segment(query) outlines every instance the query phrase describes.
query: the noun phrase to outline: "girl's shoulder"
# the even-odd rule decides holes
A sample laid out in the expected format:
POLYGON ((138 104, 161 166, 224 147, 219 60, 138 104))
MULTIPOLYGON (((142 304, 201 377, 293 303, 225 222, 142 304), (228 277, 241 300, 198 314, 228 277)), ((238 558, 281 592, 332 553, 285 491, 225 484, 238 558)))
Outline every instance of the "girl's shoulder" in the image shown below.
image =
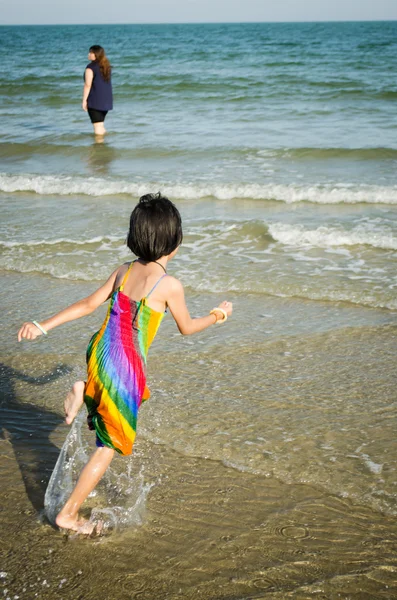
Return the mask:
POLYGON ((115 286, 114 284, 115 289, 121 285, 122 281, 128 270, 134 261, 124 263, 116 269, 116 273, 115 286))
POLYGON ((168 294, 179 294, 183 293, 183 286, 179 279, 171 275, 167 274, 167 276, 163 278, 164 286, 168 294))
MULTIPOLYGON (((167 273, 165 277, 161 278, 161 287, 163 291, 166 295, 183 293, 183 286, 179 279, 167 273)), ((117 289, 122 283, 128 271, 135 261, 127 262, 121 265, 116 271, 116 276, 114 285, 114 289, 117 289)))

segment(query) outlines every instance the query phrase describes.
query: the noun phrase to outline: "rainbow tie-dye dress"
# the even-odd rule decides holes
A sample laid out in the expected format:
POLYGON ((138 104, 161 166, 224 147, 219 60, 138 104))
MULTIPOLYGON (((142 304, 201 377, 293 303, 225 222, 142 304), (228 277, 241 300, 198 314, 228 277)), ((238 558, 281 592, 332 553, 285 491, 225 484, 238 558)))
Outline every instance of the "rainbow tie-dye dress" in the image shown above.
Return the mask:
POLYGON ((150 392, 146 385, 146 363, 148 351, 165 314, 154 310, 146 304, 147 299, 164 275, 158 281, 149 293, 140 301, 133 300, 122 292, 131 268, 132 262, 120 286, 113 292, 105 320, 100 330, 92 337, 87 350, 87 379, 84 398, 88 411, 88 420, 91 428, 95 429, 100 445, 111 447, 121 454, 126 455, 131 454, 136 434, 138 411, 141 403, 149 398, 150 392))

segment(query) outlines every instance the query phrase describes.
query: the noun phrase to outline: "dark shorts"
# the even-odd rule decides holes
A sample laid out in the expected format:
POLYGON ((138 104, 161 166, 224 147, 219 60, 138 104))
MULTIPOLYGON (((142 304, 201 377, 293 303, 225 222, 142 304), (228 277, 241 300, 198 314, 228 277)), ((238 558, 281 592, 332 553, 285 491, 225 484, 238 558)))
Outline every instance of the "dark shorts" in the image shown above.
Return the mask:
POLYGON ((88 113, 90 117, 92 123, 95 123, 104 122, 106 116, 108 111, 104 111, 91 108, 88 108, 88 113))
POLYGON ((96 434, 96 446, 99 447, 104 447, 104 443, 100 440, 98 436, 96 434))
MULTIPOLYGON (((92 421, 92 417, 89 413, 87 416, 87 423, 89 430, 94 431, 95 431, 95 427, 92 421)), ((105 444, 101 441, 98 435, 96 433, 96 446, 99 447, 104 447, 105 444)))

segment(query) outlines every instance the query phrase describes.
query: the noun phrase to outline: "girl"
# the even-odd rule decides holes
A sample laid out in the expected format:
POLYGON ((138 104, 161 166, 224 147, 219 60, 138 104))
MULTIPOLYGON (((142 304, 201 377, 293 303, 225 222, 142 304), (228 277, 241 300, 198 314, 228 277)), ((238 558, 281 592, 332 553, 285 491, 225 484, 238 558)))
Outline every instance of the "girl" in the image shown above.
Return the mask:
POLYGON ((111 77, 111 67, 103 48, 98 45, 94 45, 89 49, 88 58, 91 62, 87 66, 85 70, 82 106, 83 110, 88 111, 92 123, 94 128, 94 133, 101 136, 105 134, 104 122, 107 112, 113 108, 112 88, 111 77))
POLYGON ((88 410, 88 422, 91 429, 95 429, 97 448, 84 468, 70 497, 55 519, 58 527, 90 534, 95 528, 94 524, 78 518, 79 508, 100 480, 112 460, 115 450, 124 455, 131 454, 136 432, 138 410, 142 402, 148 399, 150 394, 146 384, 146 366, 147 352, 168 307, 181 333, 187 335, 201 331, 214 324, 224 322, 232 313, 232 303, 224 301, 208 315, 198 318, 191 318, 186 306, 182 284, 175 278, 167 274, 167 263, 175 256, 182 241, 181 217, 173 203, 159 193, 142 196, 131 214, 127 245, 138 259, 115 270, 104 285, 91 295, 63 310, 54 316, 39 323, 35 321, 24 323, 18 333, 18 342, 24 338, 31 340, 62 324, 91 313, 101 304, 110 298, 108 313, 100 330, 92 337, 87 350, 87 382, 76 382, 65 400, 66 423, 71 424, 84 401, 88 410))

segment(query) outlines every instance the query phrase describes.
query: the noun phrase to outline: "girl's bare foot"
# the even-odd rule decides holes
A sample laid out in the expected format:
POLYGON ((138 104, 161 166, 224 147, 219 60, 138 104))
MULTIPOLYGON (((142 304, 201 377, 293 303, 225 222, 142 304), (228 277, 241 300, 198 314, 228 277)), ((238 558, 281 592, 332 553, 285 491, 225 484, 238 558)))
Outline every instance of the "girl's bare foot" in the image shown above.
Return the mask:
POLYGON ((77 381, 73 386, 71 391, 67 395, 64 404, 64 408, 66 417, 65 420, 68 425, 72 423, 83 403, 84 399, 84 395, 85 383, 82 381, 77 381))
POLYGON ((82 535, 91 535, 94 533, 100 535, 103 526, 102 522, 95 523, 84 519, 79 519, 67 516, 62 516, 59 513, 56 519, 56 525, 61 529, 75 532, 82 535))

